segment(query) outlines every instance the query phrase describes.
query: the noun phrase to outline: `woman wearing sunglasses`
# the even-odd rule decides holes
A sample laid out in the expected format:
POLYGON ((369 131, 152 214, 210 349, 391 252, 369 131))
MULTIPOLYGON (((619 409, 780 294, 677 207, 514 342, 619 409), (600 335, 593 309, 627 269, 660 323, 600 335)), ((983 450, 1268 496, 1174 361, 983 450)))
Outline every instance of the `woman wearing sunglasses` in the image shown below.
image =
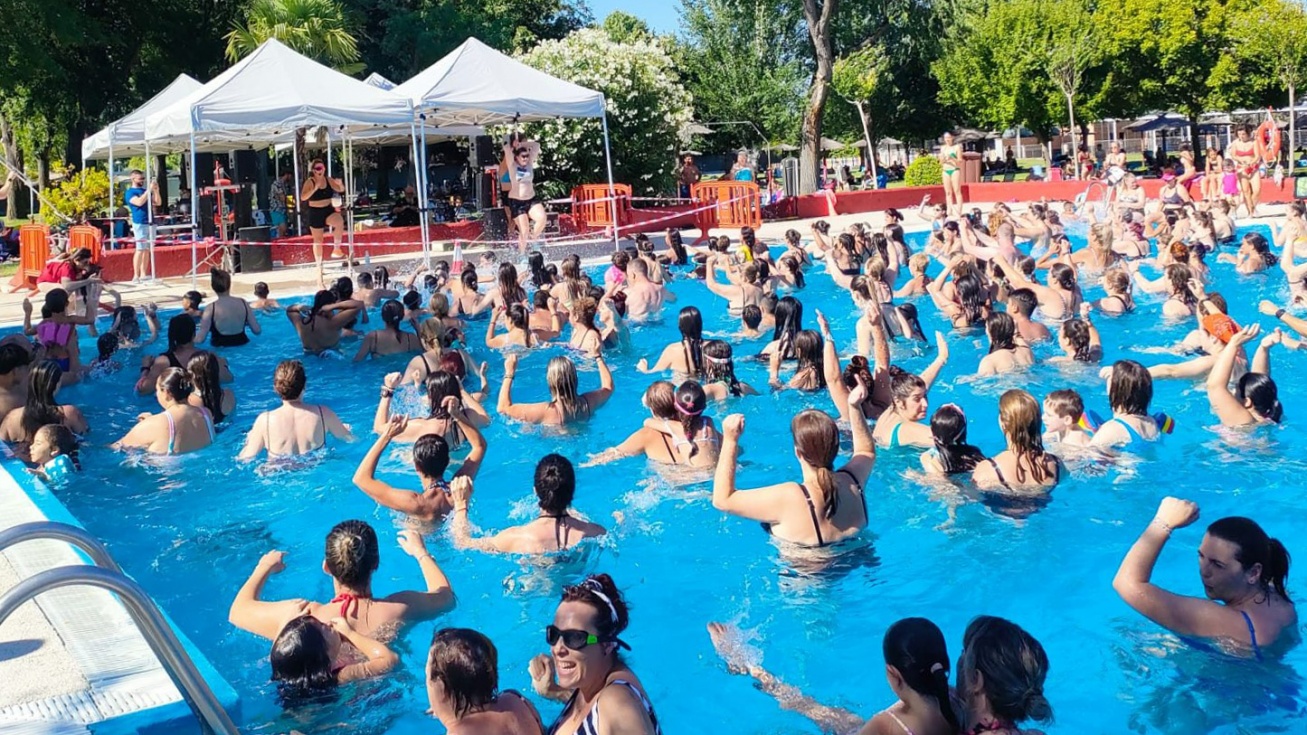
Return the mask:
POLYGON ((618 648, 630 648, 617 637, 629 624, 628 608, 608 574, 589 576, 579 585, 565 587, 552 624, 546 627, 546 639, 551 649, 550 654, 536 656, 529 664, 533 685, 540 696, 568 703, 548 731, 552 735, 593 735, 601 732, 642 733, 646 735, 662 735, 656 716, 640 682, 619 655, 618 648))
POLYGON ((501 176, 507 178, 506 200, 511 220, 515 223, 518 234, 519 252, 525 256, 527 249, 527 232, 529 227, 532 242, 536 242, 545 228, 547 218, 543 205, 536 196, 534 185, 534 167, 542 149, 537 141, 524 139, 515 131, 503 148, 504 153, 501 176))
POLYGON ((323 244, 327 227, 331 227, 333 236, 333 259, 342 257, 341 238, 344 227, 343 218, 337 210, 344 192, 344 185, 341 180, 327 176, 325 164, 321 159, 313 159, 310 168, 310 176, 305 182, 300 193, 300 200, 306 203, 308 223, 313 240, 313 250, 317 271, 318 285, 320 289, 325 289, 323 272, 323 244))

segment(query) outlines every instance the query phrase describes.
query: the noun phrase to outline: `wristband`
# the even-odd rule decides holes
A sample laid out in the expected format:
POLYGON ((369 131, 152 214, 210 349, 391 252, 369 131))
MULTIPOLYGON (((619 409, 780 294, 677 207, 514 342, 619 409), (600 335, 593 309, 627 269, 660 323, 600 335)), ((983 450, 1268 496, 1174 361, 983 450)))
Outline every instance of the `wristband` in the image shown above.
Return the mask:
POLYGON ((394 394, 394 391, 390 389, 383 389, 381 392, 381 398, 392 398, 394 394))
POLYGON ((1277 320, 1281 320, 1286 312, 1286 309, 1280 308, 1276 310, 1274 315, 1277 320))
POLYGON ((1154 518, 1149 524, 1158 526, 1164 530, 1169 535, 1174 529, 1172 526, 1158 519, 1154 518))
POLYGON ((503 378, 504 381, 512 380, 515 378, 515 374, 506 374, 503 378))

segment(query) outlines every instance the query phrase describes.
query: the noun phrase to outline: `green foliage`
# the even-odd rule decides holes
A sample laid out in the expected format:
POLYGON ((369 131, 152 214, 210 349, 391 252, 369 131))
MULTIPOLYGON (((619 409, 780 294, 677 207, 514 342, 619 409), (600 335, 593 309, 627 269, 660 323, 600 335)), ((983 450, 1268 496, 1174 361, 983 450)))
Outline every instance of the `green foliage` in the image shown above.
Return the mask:
POLYGON ((850 102, 866 102, 874 96, 885 76, 886 60, 883 50, 876 46, 868 46, 838 58, 834 64, 832 80, 832 86, 836 94, 850 102))
MULTIPOLYGON (((638 195, 669 191, 674 183, 678 131, 690 118, 691 98, 677 77, 674 64, 657 41, 616 44, 600 29, 581 29, 558 41, 545 41, 521 57, 524 62, 553 75, 605 94, 615 181, 630 184, 638 195)), ((606 180, 601 129, 599 120, 561 120, 528 125, 528 133, 539 139, 543 149, 541 166, 545 183, 542 188, 551 196, 567 193, 574 184, 599 183, 606 180)))
POLYGON ((925 186, 942 184, 942 167, 938 159, 932 156, 922 155, 913 160, 906 169, 904 175, 904 181, 907 186, 925 186))
POLYGON ((1242 105, 1254 105, 1286 101, 1280 94, 1292 89, 1297 97, 1307 82, 1307 12, 1302 5, 1291 0, 1265 0, 1265 2, 1243 5, 1231 14, 1228 27, 1232 53, 1224 55, 1213 71, 1213 85, 1224 102, 1242 105))
POLYGON ((652 40, 653 35, 648 26, 644 21, 637 17, 622 11, 613 11, 605 18, 600 27, 616 43, 629 43, 652 40))
POLYGON ((252 0, 242 25, 236 25, 226 36, 226 56, 233 62, 251 53, 268 39, 275 39, 301 54, 346 73, 354 74, 362 70, 364 65, 358 63, 360 56, 353 25, 347 20, 343 7, 337 0, 252 0))
MULTIPOLYGON (((66 177, 56 186, 52 186, 45 191, 45 197, 53 208, 59 213, 70 218, 75 222, 83 222, 89 217, 101 214, 107 210, 109 205, 109 184, 107 172, 100 169, 89 169, 66 177)), ((63 219, 55 215, 44 211, 40 216, 49 224, 59 224, 63 219)))

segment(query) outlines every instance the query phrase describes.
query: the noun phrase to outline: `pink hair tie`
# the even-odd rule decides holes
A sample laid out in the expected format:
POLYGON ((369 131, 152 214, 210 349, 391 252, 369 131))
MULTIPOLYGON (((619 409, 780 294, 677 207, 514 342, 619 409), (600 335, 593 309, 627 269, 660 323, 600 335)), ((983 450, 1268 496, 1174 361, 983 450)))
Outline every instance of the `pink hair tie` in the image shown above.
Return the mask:
POLYGON ((693 411, 683 407, 677 400, 674 404, 677 411, 685 415, 690 416, 697 416, 702 413, 702 409, 697 411, 693 411))

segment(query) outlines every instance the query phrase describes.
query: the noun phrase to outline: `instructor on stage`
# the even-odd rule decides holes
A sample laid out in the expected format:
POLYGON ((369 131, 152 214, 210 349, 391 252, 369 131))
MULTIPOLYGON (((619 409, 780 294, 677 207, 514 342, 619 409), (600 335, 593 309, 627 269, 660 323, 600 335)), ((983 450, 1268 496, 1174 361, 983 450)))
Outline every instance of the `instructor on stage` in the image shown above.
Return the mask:
POLYGON ((534 187, 534 167, 541 150, 539 143, 533 140, 524 140, 518 132, 513 132, 503 148, 504 155, 500 179, 506 177, 508 186, 506 200, 510 216, 516 226, 519 242, 519 253, 527 253, 527 232, 529 227, 531 243, 538 241, 545 228, 547 219, 544 207, 537 197, 534 187))

